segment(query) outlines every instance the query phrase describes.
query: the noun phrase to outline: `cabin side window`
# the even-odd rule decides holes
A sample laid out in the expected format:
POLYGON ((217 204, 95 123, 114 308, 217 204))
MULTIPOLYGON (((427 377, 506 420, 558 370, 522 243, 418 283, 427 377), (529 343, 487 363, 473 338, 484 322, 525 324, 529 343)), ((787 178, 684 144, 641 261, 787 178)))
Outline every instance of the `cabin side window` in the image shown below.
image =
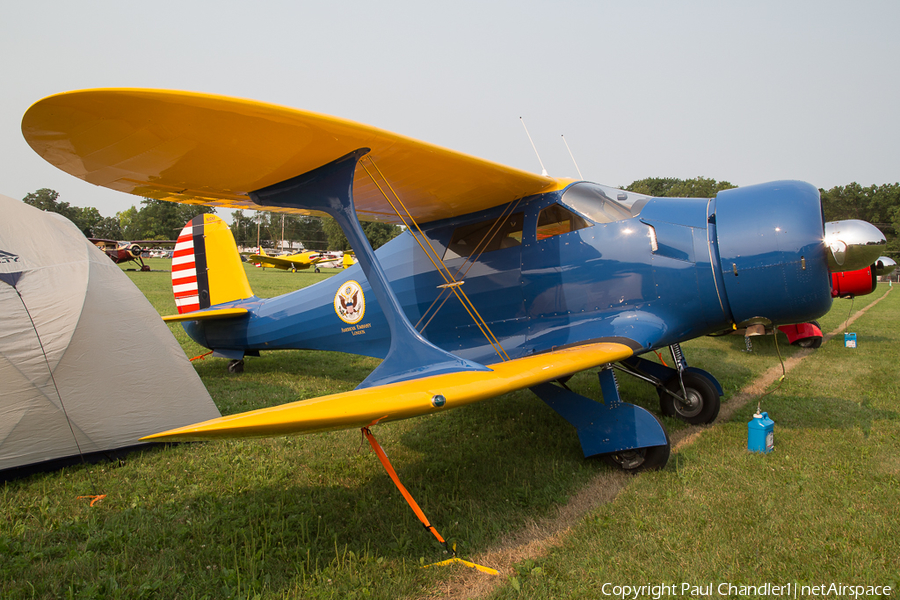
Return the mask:
POLYGON ((498 218, 461 226, 454 230, 449 244, 443 256, 443 260, 450 260, 517 246, 522 243, 524 213, 516 213, 510 216, 498 218))
POLYGON ((582 217, 562 206, 558 204, 554 204, 541 210, 538 219, 536 233, 536 239, 539 241, 558 235, 584 228, 589 226, 588 222, 582 217))

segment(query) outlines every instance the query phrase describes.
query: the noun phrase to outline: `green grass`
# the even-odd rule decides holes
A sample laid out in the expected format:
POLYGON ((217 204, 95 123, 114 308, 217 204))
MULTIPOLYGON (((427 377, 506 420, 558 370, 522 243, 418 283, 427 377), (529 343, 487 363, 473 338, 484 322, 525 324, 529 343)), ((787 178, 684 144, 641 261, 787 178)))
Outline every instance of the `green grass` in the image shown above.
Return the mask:
MULTIPOLYGON (((413 598, 434 593, 455 570, 418 568, 445 555, 416 519, 356 430, 310 436, 174 446, 134 453, 122 464, 83 465, 8 483, 0 489, 0 598, 413 598), (105 492, 106 499, 92 507, 80 496, 105 492)), ((776 453, 764 456, 746 453, 746 422, 755 406, 747 406, 673 456, 666 470, 633 478, 615 500, 590 512, 550 554, 528 557, 498 583, 496 597, 598 597, 602 581, 633 585, 648 581, 732 581, 845 579, 886 584, 896 573, 900 464, 896 377, 892 376, 897 334, 886 324, 898 322, 900 296, 891 295, 851 327, 860 335, 860 348, 848 351, 837 338, 812 355, 762 405, 776 422, 776 453)), ((521 392, 438 415, 382 425, 375 431, 403 481, 441 533, 456 544, 464 558, 488 551, 535 521, 554 516, 557 507, 609 470, 597 461, 584 460, 572 428, 529 393, 521 392)), ((226 414, 353 388, 378 361, 323 352, 284 351, 249 360, 244 375, 228 375, 225 359, 208 358, 194 363, 222 413, 226 414)), ((689 361, 719 376, 729 397, 778 360, 772 337, 756 339, 753 353, 743 353, 743 337, 697 339, 684 347, 689 361)), ((330 276, 245 268, 255 293, 270 297, 330 276)), ((161 314, 175 313, 168 272, 128 273, 161 314)), ((624 397, 656 411, 656 392, 647 385, 620 376, 624 397)), ((841 300, 822 322, 827 332, 848 316, 849 304, 841 300)), ((596 375, 581 374, 571 381, 578 391, 597 397, 596 375)), ((171 327, 189 357, 204 353, 177 325, 171 327)), ((685 429, 679 421, 664 419, 669 432, 685 429)), ((152 269, 167 269, 167 261, 150 261, 152 269)))
MULTIPOLYGON (((588 514, 559 548, 539 560, 520 564, 515 579, 495 594, 494 598, 599 598, 604 583, 638 586, 645 583, 748 584, 798 582, 802 584, 843 583, 898 586, 900 582, 900 540, 896 537, 900 526, 900 413, 895 402, 900 391, 896 375, 897 323, 900 319, 900 298, 894 293, 850 327, 859 334, 859 349, 845 349, 842 336, 836 337, 789 374, 781 389, 762 400, 762 407, 776 423, 776 451, 769 456, 746 452, 747 424, 757 406, 750 402, 728 422, 718 424, 674 456, 665 471, 637 477, 615 501, 588 514)), ((827 332, 847 317, 849 301, 840 300, 822 322, 827 332)), ((770 353, 770 344, 761 340, 754 344, 761 357, 770 353)), ((708 339, 695 341, 691 346, 710 346, 729 341, 708 339)), ((863 308, 873 297, 856 299, 856 308, 863 308)), ((725 358, 737 362, 732 349, 725 358)))

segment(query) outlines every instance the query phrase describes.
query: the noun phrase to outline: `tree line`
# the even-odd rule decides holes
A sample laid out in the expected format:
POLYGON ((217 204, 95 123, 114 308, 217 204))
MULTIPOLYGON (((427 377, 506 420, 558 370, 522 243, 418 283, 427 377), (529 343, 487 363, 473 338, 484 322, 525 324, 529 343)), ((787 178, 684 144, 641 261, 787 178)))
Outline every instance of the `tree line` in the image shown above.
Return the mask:
MULTIPOLYGON (((285 249, 297 250, 301 247, 307 249, 342 251, 351 250, 349 243, 336 221, 329 217, 304 216, 260 211, 256 211, 246 216, 242 210, 231 212, 232 220, 231 230, 238 245, 246 247, 256 246, 258 242, 264 247, 278 249, 283 241, 285 249)), ((398 235, 402 230, 396 225, 377 222, 362 222, 361 226, 373 248, 378 248, 398 235)))
POLYGON ((115 240, 174 240, 187 222, 197 215, 214 212, 213 208, 205 206, 181 204, 152 199, 142 199, 140 209, 133 206, 118 213, 113 217, 102 217, 96 208, 71 206, 68 202, 60 201, 58 191, 46 188, 42 188, 25 196, 23 202, 39 209, 60 214, 72 221, 88 238, 115 240))
MULTIPOLYGON (((23 202, 41 209, 58 213, 70 219, 88 237, 119 240, 170 240, 175 238, 186 223, 197 215, 215 212, 212 207, 176 203, 151 199, 141 199, 141 208, 131 207, 111 217, 102 217, 96 208, 73 206, 59 199, 59 194, 51 189, 43 188, 25 196, 23 202)), ((256 246, 258 241, 265 247, 278 248, 282 239, 291 249, 351 250, 346 238, 333 218, 287 215, 262 211, 247 215, 239 209, 233 212, 231 230, 238 244, 245 247, 256 246)), ((888 239, 887 255, 900 257, 900 183, 865 186, 855 183, 820 190, 825 220, 861 219, 877 225, 888 239)), ((622 189, 659 197, 682 197, 713 198, 719 191, 737 187, 729 182, 702 177, 690 179, 668 178, 647 178, 635 181, 622 189)), ((375 249, 379 247, 400 233, 401 229, 395 225, 365 221, 361 226, 375 249)))
MULTIPOLYGON (((140 208, 133 206, 110 217, 103 217, 96 208, 73 206, 59 198, 59 193, 52 189, 42 188, 25 196, 22 201, 39 209, 60 214, 72 221, 88 238, 131 241, 138 240, 175 240, 185 224, 198 215, 216 212, 213 207, 178 203, 145 198, 140 201, 140 208)), ((256 246, 258 241, 266 248, 278 248, 283 240, 286 246, 297 251, 301 248, 321 250, 350 250, 349 244, 336 222, 330 218, 284 215, 261 211, 249 217, 239 210, 232 213, 231 230, 238 244, 245 247, 256 246)), ((394 224, 362 223, 363 229, 375 249, 379 247, 400 233, 400 228, 394 224)))

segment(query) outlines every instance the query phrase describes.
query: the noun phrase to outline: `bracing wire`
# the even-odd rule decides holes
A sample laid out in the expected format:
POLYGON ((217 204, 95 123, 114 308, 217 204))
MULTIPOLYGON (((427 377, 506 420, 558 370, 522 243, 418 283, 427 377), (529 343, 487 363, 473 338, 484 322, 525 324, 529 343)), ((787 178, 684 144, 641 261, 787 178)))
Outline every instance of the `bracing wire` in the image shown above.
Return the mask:
POLYGON ((509 360, 509 357, 498 340, 460 286, 458 282, 443 262, 436 251, 398 195, 372 158, 369 155, 368 160, 392 194, 407 216, 404 216, 366 166, 360 161, 361 166, 407 228, 446 283, 447 287, 460 301, 463 307, 469 314, 479 329, 485 336, 502 360, 509 360), (414 226, 419 235, 411 228, 414 226))

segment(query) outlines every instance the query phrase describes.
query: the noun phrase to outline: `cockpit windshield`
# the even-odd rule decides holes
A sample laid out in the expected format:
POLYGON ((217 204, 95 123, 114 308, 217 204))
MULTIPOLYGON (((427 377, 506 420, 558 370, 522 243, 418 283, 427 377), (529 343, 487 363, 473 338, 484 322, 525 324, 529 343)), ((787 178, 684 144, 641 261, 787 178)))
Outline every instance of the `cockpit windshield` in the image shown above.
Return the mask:
POLYGON ((650 197, 643 195, 593 183, 583 182, 571 185, 562 195, 561 202, 577 211, 596 223, 609 223, 637 216, 650 197))

